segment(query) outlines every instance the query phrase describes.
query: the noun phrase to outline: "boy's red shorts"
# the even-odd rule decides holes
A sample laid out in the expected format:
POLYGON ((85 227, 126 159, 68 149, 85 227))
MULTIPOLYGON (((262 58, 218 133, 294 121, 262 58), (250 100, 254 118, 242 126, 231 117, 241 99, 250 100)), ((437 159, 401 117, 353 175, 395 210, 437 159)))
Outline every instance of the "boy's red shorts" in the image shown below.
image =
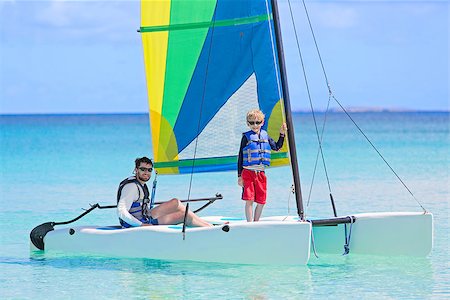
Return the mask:
POLYGON ((247 169, 243 169, 241 176, 243 180, 243 186, 244 184, 242 195, 242 200, 250 201, 254 201, 259 204, 265 204, 266 202, 267 190, 266 185, 267 187, 267 181, 266 176, 264 171, 252 171, 247 169))

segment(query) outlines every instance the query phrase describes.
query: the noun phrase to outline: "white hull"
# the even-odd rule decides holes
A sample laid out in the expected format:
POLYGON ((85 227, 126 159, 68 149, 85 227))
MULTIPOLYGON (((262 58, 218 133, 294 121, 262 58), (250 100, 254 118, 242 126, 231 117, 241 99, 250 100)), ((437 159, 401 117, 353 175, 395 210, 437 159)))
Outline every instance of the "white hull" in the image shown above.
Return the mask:
POLYGON ((105 256, 147 258, 169 260, 183 260, 226 263, 259 264, 280 264, 299 265, 306 264, 309 258, 311 224, 306 222, 291 221, 287 222, 273 221, 248 223, 240 221, 228 223, 229 229, 228 233, 222 229, 223 225, 215 226, 211 228, 186 228, 185 239, 183 240, 182 226, 152 226, 123 229, 115 229, 104 227, 72 227, 74 233, 70 234, 70 228, 58 229, 48 232, 44 239, 46 251, 56 251, 71 254, 89 254, 105 256))
MULTIPOLYGON (((278 264, 299 265, 308 263, 311 251, 315 251, 311 242, 311 222, 298 222, 298 217, 275 216, 264 218, 259 222, 248 223, 243 221, 221 217, 204 217, 208 221, 216 223, 231 222, 226 225, 220 225, 209 228, 186 228, 185 239, 183 239, 182 226, 154 226, 119 229, 112 227, 71 227, 49 231, 44 239, 46 253, 54 251, 77 255, 86 254, 103 256, 144 258, 170 260, 183 260, 209 262, 249 264, 278 264), (225 232, 223 226, 228 226, 229 230, 225 232)), ((410 256, 425 257, 430 253, 433 245, 433 216, 429 213, 369 213, 352 215, 356 221, 352 224, 347 224, 347 237, 350 233, 349 255, 362 254, 388 256, 410 256)), ((345 235, 344 224, 323 226, 314 225, 312 231, 316 253, 340 255, 344 253, 345 235)))
MULTIPOLYGON (((431 252, 433 245, 433 216, 431 213, 409 212, 384 212, 382 213, 369 213, 353 214, 355 221, 352 225, 347 223, 347 236, 350 235, 349 250, 349 255, 359 254, 383 256, 408 256, 425 257, 431 252)), ((319 258, 321 254, 331 254, 340 255, 344 253, 345 237, 345 224, 340 224, 336 225, 320 226, 313 225, 313 236, 314 243, 311 244, 311 251, 314 251, 313 245, 319 258)), ((266 218, 266 220, 288 220, 293 221, 298 220, 298 217, 274 217, 266 218)))
MULTIPOLYGON (((433 215, 430 213, 399 213, 374 213, 354 214, 356 221, 352 226, 350 241, 349 246, 350 250, 349 254, 362 254, 388 256, 410 256, 425 257, 431 252, 433 244, 433 215)), ((313 226, 313 234, 315 247, 318 254, 325 253, 341 254, 344 252, 345 236, 344 224, 340 224, 335 226, 313 226)), ((347 235, 349 234, 350 224, 347 224, 347 235)))

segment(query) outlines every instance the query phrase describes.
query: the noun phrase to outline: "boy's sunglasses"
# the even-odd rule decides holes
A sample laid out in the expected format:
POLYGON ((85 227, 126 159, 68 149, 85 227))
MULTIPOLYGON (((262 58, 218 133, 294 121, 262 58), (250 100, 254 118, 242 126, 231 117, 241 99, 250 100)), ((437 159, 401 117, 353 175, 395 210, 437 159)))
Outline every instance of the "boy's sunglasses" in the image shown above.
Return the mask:
POLYGON ((139 167, 139 170, 143 172, 147 171, 151 173, 153 169, 154 168, 151 168, 139 167))
POLYGON ((257 124, 255 125, 259 125, 263 122, 261 121, 248 121, 247 120, 248 124, 253 125, 257 124))

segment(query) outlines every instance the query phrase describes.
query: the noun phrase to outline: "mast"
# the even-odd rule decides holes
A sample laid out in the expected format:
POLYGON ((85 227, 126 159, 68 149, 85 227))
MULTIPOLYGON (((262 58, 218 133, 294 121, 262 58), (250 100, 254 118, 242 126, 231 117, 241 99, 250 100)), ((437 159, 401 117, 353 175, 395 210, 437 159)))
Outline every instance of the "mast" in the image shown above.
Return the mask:
POLYGON ((292 120, 292 114, 291 110, 288 86, 286 72, 281 32, 278 9, 276 0, 271 0, 276 42, 278 54, 278 61, 280 68, 280 72, 283 95, 283 100, 285 108, 287 126, 288 126, 287 136, 289 145, 290 159, 294 182, 296 203, 297 205, 297 212, 301 220, 304 220, 304 212, 301 188, 297 157, 294 133, 294 128, 292 120))

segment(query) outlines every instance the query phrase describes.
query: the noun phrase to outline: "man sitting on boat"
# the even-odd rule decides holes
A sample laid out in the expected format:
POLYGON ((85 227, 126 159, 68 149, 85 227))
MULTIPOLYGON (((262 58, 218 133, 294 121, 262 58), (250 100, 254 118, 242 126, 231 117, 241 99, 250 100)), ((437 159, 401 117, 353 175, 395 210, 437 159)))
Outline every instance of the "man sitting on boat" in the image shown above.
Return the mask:
MULTIPOLYGON (((152 160, 146 157, 135 159, 135 167, 134 172, 135 176, 131 176, 120 183, 117 196, 118 205, 117 206, 117 212, 121 225, 125 228, 143 226, 179 224, 184 221, 186 208, 178 199, 174 198, 155 207, 153 205, 149 199, 149 191, 146 182, 150 179, 153 168, 153 164, 152 160)), ((196 226, 207 227, 214 226, 200 218, 189 210, 185 221, 187 226, 196 226)))

